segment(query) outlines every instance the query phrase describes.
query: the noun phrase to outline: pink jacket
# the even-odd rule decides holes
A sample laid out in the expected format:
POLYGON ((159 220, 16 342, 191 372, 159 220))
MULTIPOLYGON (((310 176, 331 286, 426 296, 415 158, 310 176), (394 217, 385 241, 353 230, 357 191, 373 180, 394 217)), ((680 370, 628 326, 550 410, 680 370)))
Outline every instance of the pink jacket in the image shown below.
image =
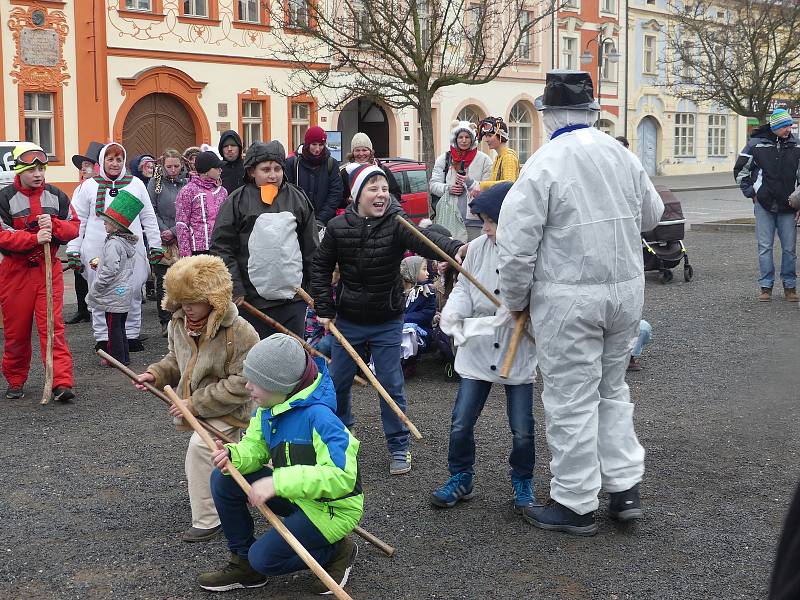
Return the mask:
POLYGON ((198 174, 193 174, 188 184, 181 189, 176 200, 176 232, 178 240, 180 257, 190 256, 195 252, 209 250, 215 221, 220 207, 227 197, 227 191, 215 181, 201 178, 198 174))

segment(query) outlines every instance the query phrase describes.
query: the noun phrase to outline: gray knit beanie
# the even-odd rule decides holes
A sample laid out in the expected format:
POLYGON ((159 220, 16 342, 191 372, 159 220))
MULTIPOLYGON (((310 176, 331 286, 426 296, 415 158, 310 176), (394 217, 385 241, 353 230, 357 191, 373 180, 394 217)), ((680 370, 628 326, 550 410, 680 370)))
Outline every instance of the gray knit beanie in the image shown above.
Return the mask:
POLYGON ((243 369, 243 375, 250 382, 268 391, 286 394, 290 393, 299 383, 302 378, 306 368, 306 353, 302 345, 292 337, 281 333, 276 333, 262 340, 250 349, 244 362, 243 369))

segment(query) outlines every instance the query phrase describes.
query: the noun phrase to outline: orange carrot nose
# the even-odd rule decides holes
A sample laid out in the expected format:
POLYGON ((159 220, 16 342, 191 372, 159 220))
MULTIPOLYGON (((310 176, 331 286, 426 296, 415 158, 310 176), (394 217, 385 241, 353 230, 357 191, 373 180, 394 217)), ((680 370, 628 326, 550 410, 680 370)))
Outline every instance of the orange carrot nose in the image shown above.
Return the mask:
POLYGON ((279 189, 276 185, 272 184, 267 184, 260 186, 260 190, 261 198, 262 202, 268 205, 271 205, 278 193, 279 189))

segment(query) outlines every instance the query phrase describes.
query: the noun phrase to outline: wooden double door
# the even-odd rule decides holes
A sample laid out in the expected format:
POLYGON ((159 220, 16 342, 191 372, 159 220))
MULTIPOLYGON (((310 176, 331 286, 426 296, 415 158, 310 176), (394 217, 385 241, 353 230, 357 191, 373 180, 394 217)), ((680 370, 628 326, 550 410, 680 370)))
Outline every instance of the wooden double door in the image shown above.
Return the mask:
POLYGON ((166 148, 172 148, 182 152, 188 147, 197 145, 196 133, 192 117, 186 108, 176 97, 169 94, 154 93, 145 96, 134 104, 124 121, 122 142, 127 152, 128 160, 139 154, 150 154, 158 158, 166 148))

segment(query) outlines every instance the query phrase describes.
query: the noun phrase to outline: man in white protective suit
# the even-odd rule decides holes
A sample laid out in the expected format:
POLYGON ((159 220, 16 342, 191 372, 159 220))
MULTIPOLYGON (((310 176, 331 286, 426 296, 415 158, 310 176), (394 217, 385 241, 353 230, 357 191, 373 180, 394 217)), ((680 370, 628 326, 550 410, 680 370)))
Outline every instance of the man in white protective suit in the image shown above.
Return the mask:
POLYGON ((594 517, 601 487, 610 493, 609 516, 621 521, 642 518, 639 487, 644 471, 644 451, 633 429, 633 407, 625 377, 631 350, 638 333, 644 298, 644 273, 640 232, 655 228, 663 211, 663 203, 637 157, 612 137, 592 127, 600 114, 589 73, 557 70, 547 73, 545 93, 535 103, 551 140, 530 157, 503 204, 497 229, 501 296, 504 304, 518 315, 530 307, 543 386, 543 399, 548 444, 552 455, 550 503, 525 508, 524 518, 538 528, 588 536, 598 532, 594 517))

